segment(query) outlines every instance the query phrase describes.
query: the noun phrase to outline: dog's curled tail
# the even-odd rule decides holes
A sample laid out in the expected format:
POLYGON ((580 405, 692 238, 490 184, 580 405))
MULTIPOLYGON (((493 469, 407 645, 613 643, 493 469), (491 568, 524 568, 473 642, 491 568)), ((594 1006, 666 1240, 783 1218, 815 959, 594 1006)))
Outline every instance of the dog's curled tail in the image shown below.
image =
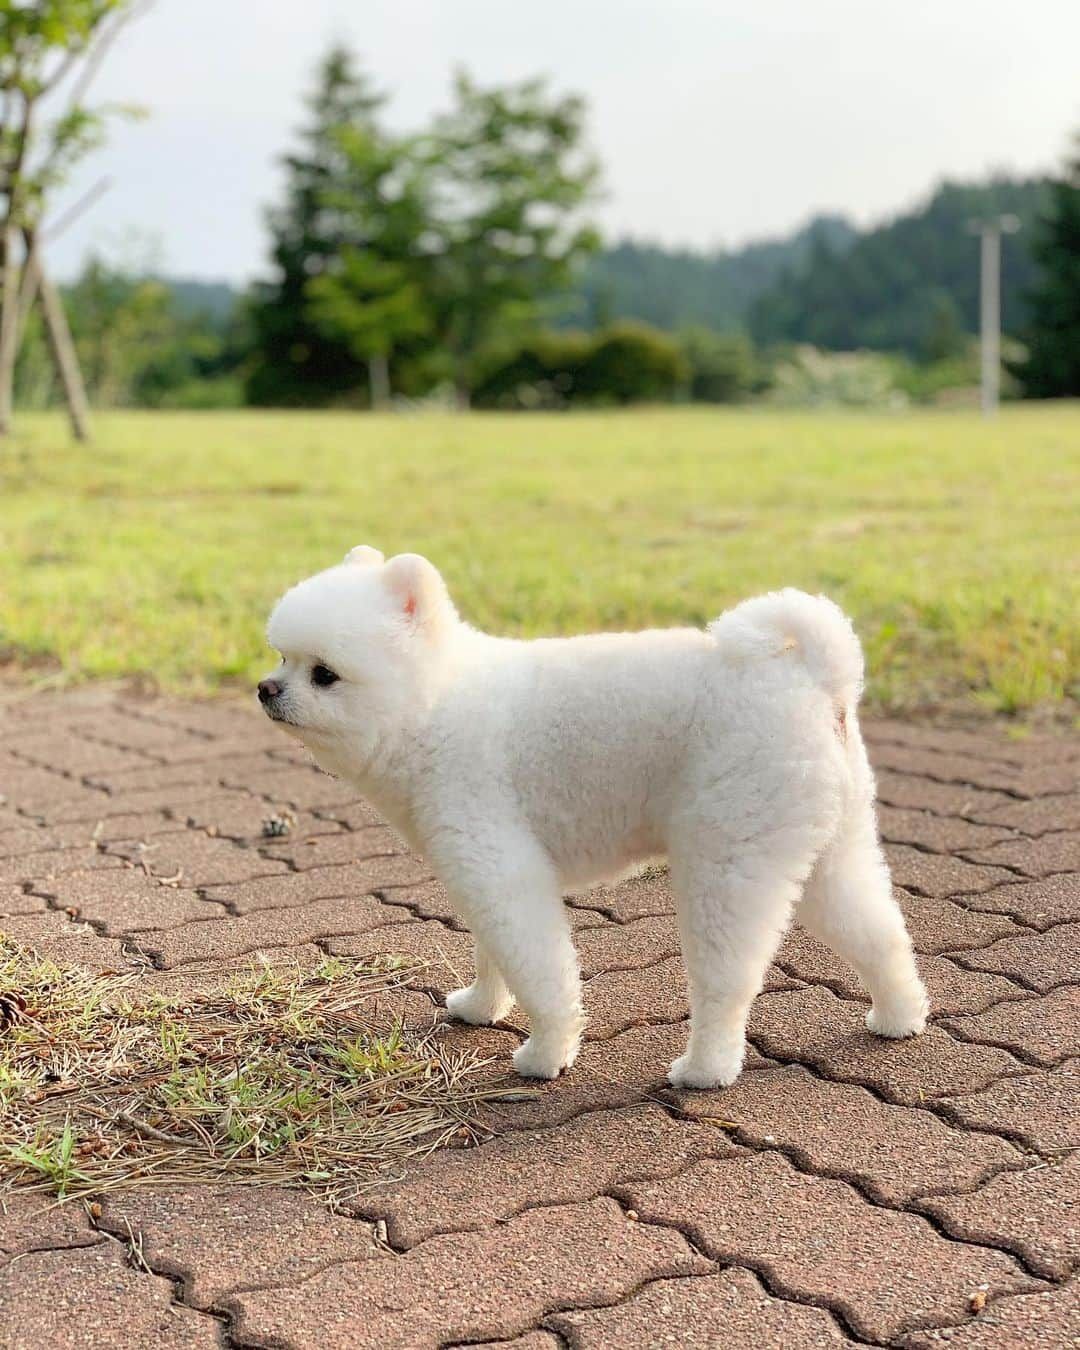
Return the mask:
POLYGON ((739 663, 795 658, 801 660, 813 680, 833 699, 838 709, 854 709, 861 693, 864 669, 862 649, 849 619, 835 603, 823 596, 814 596, 789 588, 745 601, 720 616, 708 628, 724 658, 739 663))

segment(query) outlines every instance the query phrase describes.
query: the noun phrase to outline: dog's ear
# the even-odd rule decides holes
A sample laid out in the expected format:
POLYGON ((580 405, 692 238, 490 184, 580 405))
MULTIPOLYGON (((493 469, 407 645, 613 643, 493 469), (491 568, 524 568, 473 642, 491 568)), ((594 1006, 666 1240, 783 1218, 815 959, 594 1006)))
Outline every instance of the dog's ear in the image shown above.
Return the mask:
POLYGON ((417 554, 401 554, 389 559, 382 574, 387 588, 401 612, 416 627, 428 627, 436 625, 445 615, 449 608, 449 600, 443 579, 437 570, 428 560, 417 554))
POLYGON ((363 566, 380 565, 384 562, 384 554, 376 548, 365 544, 356 546, 345 556, 344 563, 363 566))

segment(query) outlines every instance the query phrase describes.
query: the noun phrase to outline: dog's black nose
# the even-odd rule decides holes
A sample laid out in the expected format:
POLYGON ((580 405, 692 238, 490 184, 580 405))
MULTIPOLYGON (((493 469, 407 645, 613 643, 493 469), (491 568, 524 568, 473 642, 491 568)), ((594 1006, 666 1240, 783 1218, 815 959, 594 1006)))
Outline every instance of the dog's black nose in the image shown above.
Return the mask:
POLYGON ((280 694, 282 686, 277 682, 271 679, 264 679, 259 682, 258 687, 258 696, 261 703, 266 704, 280 694))

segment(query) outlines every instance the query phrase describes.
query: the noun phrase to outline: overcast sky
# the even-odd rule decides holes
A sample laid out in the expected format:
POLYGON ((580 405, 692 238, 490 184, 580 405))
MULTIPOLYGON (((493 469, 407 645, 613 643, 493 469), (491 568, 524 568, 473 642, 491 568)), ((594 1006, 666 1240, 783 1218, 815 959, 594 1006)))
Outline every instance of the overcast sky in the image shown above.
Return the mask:
POLYGON ((143 104, 149 120, 114 128, 108 146, 83 167, 76 190, 107 174, 114 184, 92 211, 52 247, 56 270, 68 275, 92 245, 115 257, 148 255, 169 274, 244 281, 265 270, 267 247, 262 210, 281 190, 278 156, 288 146, 315 63, 333 39, 350 42, 393 96, 388 117, 397 128, 414 127, 445 102, 451 68, 462 63, 485 83, 548 73, 559 88, 587 95, 591 144, 605 167, 606 198, 599 215, 607 232, 705 248, 786 232, 819 210, 844 211, 863 223, 881 218, 919 199, 940 176, 976 177, 996 168, 1028 173, 1060 163, 1071 128, 1080 125, 1080 3, 1076 0, 904 0, 544 0, 175 0, 157 0, 156 8, 123 35, 98 79, 97 98, 143 104))

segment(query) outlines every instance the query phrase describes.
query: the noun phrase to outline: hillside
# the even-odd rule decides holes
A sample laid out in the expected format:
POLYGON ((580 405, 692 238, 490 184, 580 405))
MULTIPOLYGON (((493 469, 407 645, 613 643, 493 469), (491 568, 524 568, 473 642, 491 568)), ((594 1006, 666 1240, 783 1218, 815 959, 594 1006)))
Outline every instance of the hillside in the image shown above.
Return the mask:
POLYGON ((971 219, 1007 213, 1019 217, 1021 232, 1002 238, 1002 316, 1005 333, 1020 334, 1026 319, 1026 297, 1036 278, 1030 250, 1036 224, 1048 201, 1048 179, 999 179, 982 186, 942 183, 923 206, 859 235, 849 246, 838 250, 826 237, 817 237, 802 264, 787 269, 750 304, 746 316, 749 329, 758 342, 802 341, 833 350, 902 350, 915 357, 949 356, 966 334, 977 332, 979 301, 979 247, 969 231, 971 219))
POLYGON ((699 252, 667 249, 652 243, 624 240, 604 250, 588 263, 568 320, 591 329, 619 318, 635 318, 668 330, 689 324, 700 324, 722 331, 742 328, 749 305, 787 270, 803 266, 816 238, 826 238, 834 249, 841 252, 855 237, 854 227, 843 217, 822 215, 787 237, 752 244, 734 251, 699 252))

